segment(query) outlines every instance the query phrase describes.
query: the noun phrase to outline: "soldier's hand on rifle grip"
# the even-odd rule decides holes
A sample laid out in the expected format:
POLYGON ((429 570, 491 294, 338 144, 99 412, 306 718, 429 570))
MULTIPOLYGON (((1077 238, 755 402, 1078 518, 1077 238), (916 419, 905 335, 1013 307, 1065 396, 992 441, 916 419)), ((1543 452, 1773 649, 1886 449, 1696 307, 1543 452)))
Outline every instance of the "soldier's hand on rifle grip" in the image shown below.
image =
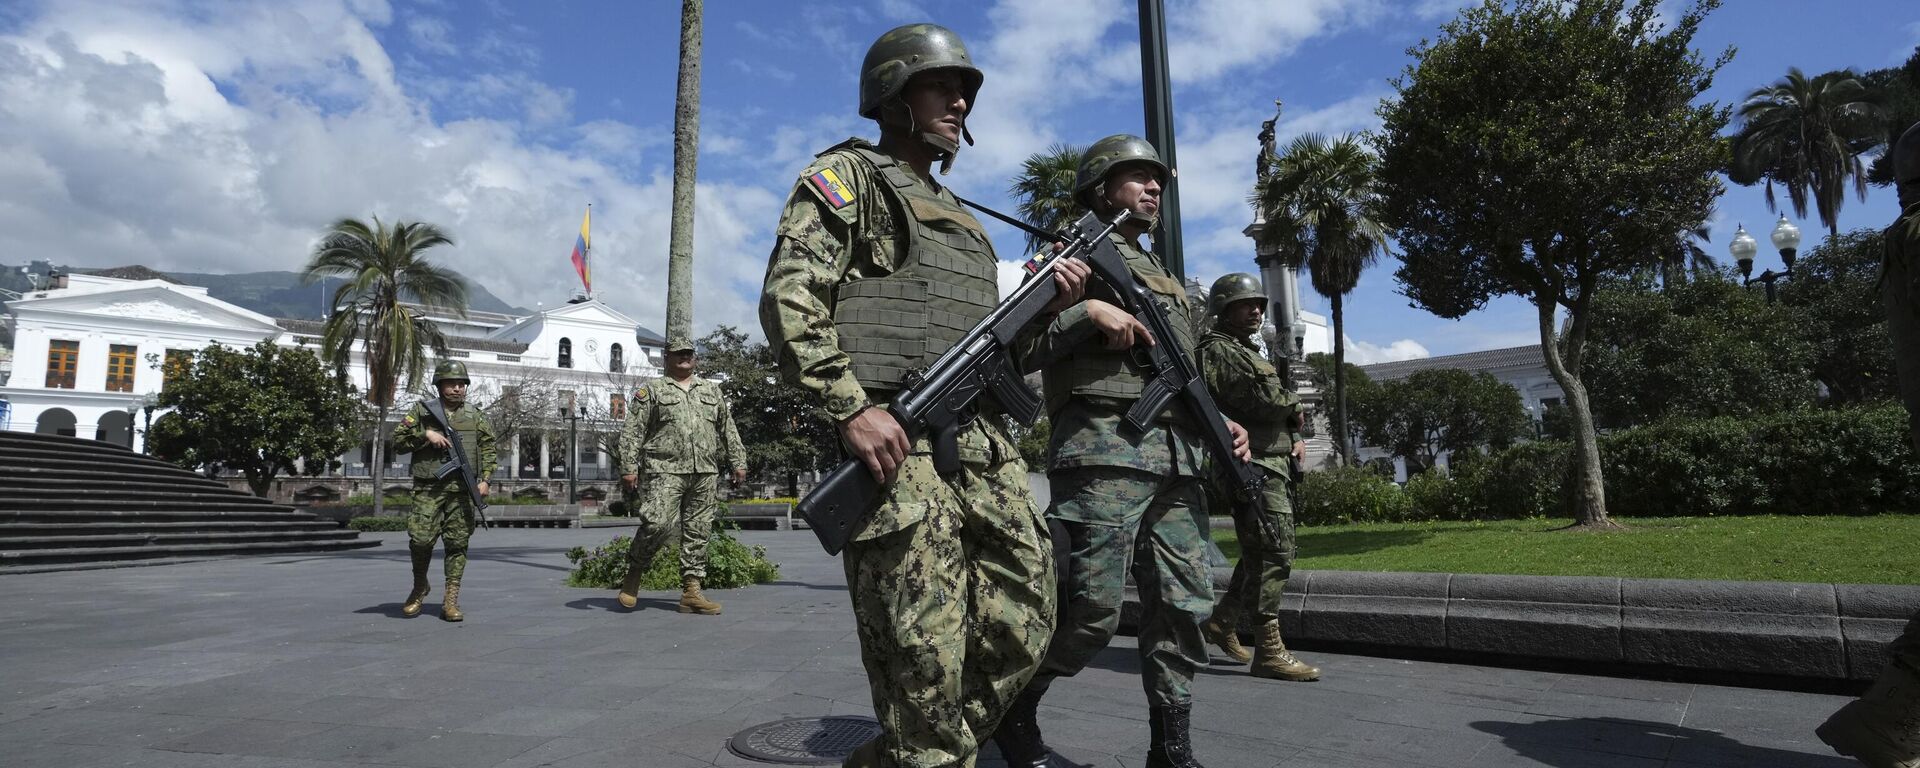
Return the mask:
POLYGON ((746 469, 737 469, 732 472, 731 479, 731 485, 736 488, 740 486, 746 481, 747 473, 746 469))
MULTIPOLYGON (((1042 313, 1046 315, 1056 314, 1078 303, 1084 298, 1087 281, 1092 269, 1083 261, 1077 258, 1064 260, 1055 267, 1053 279, 1058 289, 1057 296, 1042 309, 1042 313)), ((1060 249, 1060 244, 1055 244, 1056 251, 1060 249)))
POLYGON ((479 495, 484 497, 490 494, 490 487, 489 482, 483 480, 478 483, 476 490, 479 495))
POLYGON ((1292 446, 1291 455, 1298 460, 1304 460, 1306 451, 1306 445, 1304 441, 1295 441, 1292 446))
POLYGON ((451 444, 448 438, 442 433, 436 430, 428 429, 424 431, 424 438, 432 445, 443 449, 450 448, 451 444))
POLYGON ((638 479, 636 474, 626 474, 621 476, 621 481, 626 490, 638 490, 638 479))
POLYGON ((1226 426, 1233 438, 1233 453, 1240 462, 1251 462, 1251 453, 1248 434, 1244 428, 1236 422, 1231 420, 1226 420, 1226 426))
POLYGON ((865 464, 876 480, 883 484, 890 482, 898 468, 907 456, 911 443, 896 419, 880 408, 868 407, 838 425, 841 438, 853 456, 865 464))
POLYGON ((1106 301, 1095 299, 1086 301, 1088 317, 1105 339, 1107 350, 1126 350, 1140 343, 1150 347, 1156 343, 1150 331, 1128 312, 1106 301))

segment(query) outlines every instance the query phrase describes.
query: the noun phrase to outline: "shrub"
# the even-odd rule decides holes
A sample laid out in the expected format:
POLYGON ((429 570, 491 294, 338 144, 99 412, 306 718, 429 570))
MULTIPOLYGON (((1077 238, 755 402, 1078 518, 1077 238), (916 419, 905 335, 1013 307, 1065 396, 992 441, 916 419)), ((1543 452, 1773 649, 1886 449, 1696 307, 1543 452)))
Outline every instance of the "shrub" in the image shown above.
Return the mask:
POLYGON ((1412 507, 1408 497, 1396 484, 1369 468, 1349 466, 1308 473, 1303 481, 1300 492, 1300 508, 1295 510, 1296 522, 1301 525, 1330 525, 1360 522, 1398 521, 1406 519, 1412 507))
POLYGON ((1489 456, 1467 462, 1458 468, 1450 488, 1452 505, 1449 519, 1471 520, 1519 519, 1558 515, 1565 506, 1563 494, 1570 444, 1558 441, 1538 441, 1514 446, 1489 456))
MULTIPOLYGON (((703 587, 718 589, 736 588, 758 583, 766 583, 778 578, 778 565, 767 559, 765 548, 757 545, 749 548, 732 538, 722 526, 715 526, 710 537, 707 552, 707 576, 702 582, 703 587)), ((632 538, 620 535, 606 545, 590 551, 580 546, 567 550, 566 557, 576 566, 566 579, 569 586, 607 589, 618 588, 626 577, 629 566, 628 552, 632 538)), ((677 547, 667 547, 660 551, 641 580, 642 590, 671 590, 681 587, 677 547)))
MULTIPOLYGON (((372 494, 363 493, 348 496, 341 500, 316 504, 316 506, 371 506, 375 503, 372 494)), ((415 503, 414 497, 409 494, 389 494, 384 501, 386 507, 412 507, 415 503)))
POLYGON ((1458 488, 1446 471, 1439 468, 1430 468, 1409 478, 1401 489, 1409 501, 1408 520, 1454 520, 1463 519, 1463 499, 1459 499, 1458 488))
POLYGON ((366 532, 379 531, 403 531, 407 530, 406 518, 399 516, 361 516, 348 519, 346 526, 354 530, 366 532))

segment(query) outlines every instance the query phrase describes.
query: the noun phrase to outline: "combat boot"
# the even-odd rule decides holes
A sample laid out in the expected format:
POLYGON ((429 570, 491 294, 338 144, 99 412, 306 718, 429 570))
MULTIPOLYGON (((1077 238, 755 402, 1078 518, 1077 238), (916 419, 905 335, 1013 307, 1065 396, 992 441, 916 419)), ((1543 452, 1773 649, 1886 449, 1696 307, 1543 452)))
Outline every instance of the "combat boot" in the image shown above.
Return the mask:
POLYGON ((1297 659, 1283 644, 1278 619, 1269 619, 1261 625, 1251 671, 1252 676, 1294 681, 1313 681, 1320 678, 1320 670, 1297 659))
POLYGON ((1841 708, 1816 729, 1816 735, 1839 754, 1852 757, 1872 768, 1920 768, 1920 676, 1898 664, 1887 666, 1866 694, 1841 708))
POLYGON ((628 571, 624 578, 617 598, 620 605, 628 609, 634 609, 637 605, 637 592, 643 574, 639 567, 630 563, 628 571))
POLYGON ((992 739, 999 749, 1006 764, 1012 768, 1046 768, 1049 764, 1049 751, 1043 742, 1037 720, 1037 707, 1043 693, 1030 687, 1026 689, 1013 701, 992 735, 992 739))
POLYGON ((1201 624, 1201 629, 1206 640, 1220 649, 1230 658, 1237 663, 1246 664, 1253 658, 1253 654, 1240 641, 1237 634, 1239 622, 1239 610, 1225 601, 1217 605, 1211 617, 1201 624))
POLYGON ((1163 705, 1150 707, 1150 723, 1151 743, 1146 762, 1146 768, 1204 768, 1193 756, 1189 730, 1191 707, 1187 706, 1163 705))
POLYGON ((696 577, 686 577, 683 581, 683 593, 679 601, 678 608, 679 613, 691 613, 703 615, 717 615, 721 613, 722 608, 721 604, 708 600, 701 591, 701 580, 696 577))
POLYGON ((463 621, 464 617, 458 606, 458 598, 460 586, 460 581, 449 579, 446 583, 441 616, 444 621, 453 622, 463 621))
POLYGON ((428 582, 428 571, 432 552, 431 548, 425 548, 410 546, 413 583, 412 589, 402 607, 403 616, 410 618, 416 616, 421 612, 423 600, 430 592, 430 586, 428 582))

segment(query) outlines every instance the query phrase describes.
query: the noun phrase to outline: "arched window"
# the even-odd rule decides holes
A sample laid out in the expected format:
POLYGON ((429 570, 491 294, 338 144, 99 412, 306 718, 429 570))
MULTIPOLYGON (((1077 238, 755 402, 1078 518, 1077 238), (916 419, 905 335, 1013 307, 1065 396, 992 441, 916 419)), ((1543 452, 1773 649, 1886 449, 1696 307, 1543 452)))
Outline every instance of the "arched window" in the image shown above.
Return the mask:
POLYGON ((613 343, 610 349, 610 357, 609 368, 612 372, 619 373, 624 372, 623 350, 621 344, 613 343))
POLYGON ((572 345, 570 339, 562 337, 559 341, 557 366, 561 368, 572 368, 572 345))

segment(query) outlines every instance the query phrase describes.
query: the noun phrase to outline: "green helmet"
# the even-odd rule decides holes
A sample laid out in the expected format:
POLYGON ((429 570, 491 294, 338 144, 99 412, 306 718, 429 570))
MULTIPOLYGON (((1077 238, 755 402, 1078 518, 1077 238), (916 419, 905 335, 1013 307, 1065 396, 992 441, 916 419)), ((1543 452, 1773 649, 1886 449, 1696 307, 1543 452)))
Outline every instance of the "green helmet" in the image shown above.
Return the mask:
POLYGON ((968 111, 983 80, 983 74, 972 62, 965 46, 957 34, 939 25, 922 23, 901 26, 887 32, 874 42, 865 56, 859 81, 859 112, 864 118, 875 118, 884 103, 900 94, 912 76, 929 70, 952 69, 962 72, 968 111))
POLYGON ((464 382, 470 381, 466 366, 463 362, 447 360, 439 363, 436 367, 434 373, 433 383, 437 385, 448 380, 456 380, 464 382))
POLYGON ((1904 131, 1896 142, 1893 151, 1893 166, 1896 188, 1911 185, 1920 185, 1920 123, 1916 123, 1904 131))
POLYGON ((1075 199, 1083 205, 1094 207, 1087 199, 1086 193, 1099 186, 1116 166, 1128 162, 1148 162, 1160 172, 1163 183, 1170 175, 1169 169, 1159 157, 1157 151, 1146 139, 1131 134, 1118 134, 1098 140, 1083 154, 1076 172, 1073 191, 1075 199))
POLYGON ((1238 301, 1253 299, 1265 300, 1266 296, 1258 279, 1249 273, 1230 273, 1218 278, 1213 284, 1209 292, 1208 309, 1209 314, 1220 315, 1230 305, 1238 301))

